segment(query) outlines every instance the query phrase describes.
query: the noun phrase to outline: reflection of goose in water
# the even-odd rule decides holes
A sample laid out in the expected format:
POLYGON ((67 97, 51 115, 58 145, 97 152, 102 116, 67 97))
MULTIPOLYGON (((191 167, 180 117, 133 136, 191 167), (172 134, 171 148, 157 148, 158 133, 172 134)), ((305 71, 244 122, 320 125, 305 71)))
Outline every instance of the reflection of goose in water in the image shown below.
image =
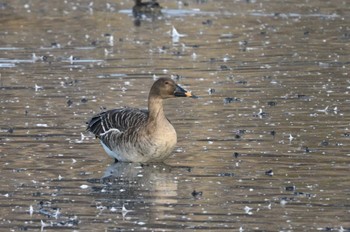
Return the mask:
POLYGON ((135 0, 135 4, 132 9, 133 17, 134 15, 135 20, 134 22, 136 26, 140 26, 141 22, 139 21, 143 18, 149 19, 152 21, 162 15, 161 8, 162 10, 162 8, 156 0, 153 0, 149 2, 142 2, 142 0, 135 0))
POLYGON ((158 220, 166 216, 166 211, 171 211, 173 208, 164 205, 177 204, 178 182, 174 177, 178 175, 178 172, 184 172, 188 169, 173 167, 163 164, 157 164, 143 165, 135 163, 126 163, 118 162, 107 167, 101 179, 92 179, 88 180, 92 185, 93 194, 96 195, 95 200, 104 207, 122 209, 123 204, 127 210, 132 210, 127 214, 132 217, 136 216, 140 220, 150 223, 154 220, 158 220))

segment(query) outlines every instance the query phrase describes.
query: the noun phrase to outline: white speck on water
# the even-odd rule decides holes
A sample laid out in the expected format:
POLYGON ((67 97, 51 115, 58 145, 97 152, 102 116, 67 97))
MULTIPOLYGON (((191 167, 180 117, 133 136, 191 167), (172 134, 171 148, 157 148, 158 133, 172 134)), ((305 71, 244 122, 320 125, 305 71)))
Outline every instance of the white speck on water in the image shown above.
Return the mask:
POLYGON ((321 112, 327 113, 328 111, 329 106, 325 107, 324 109, 320 109, 316 111, 321 112))
POLYGON ((44 231, 44 227, 50 226, 50 224, 46 223, 42 220, 41 221, 41 231, 44 231))
POLYGON ((75 142, 76 143, 82 143, 86 137, 83 133, 81 133, 81 136, 80 140, 76 139, 75 142))
POLYGON ((112 34, 110 37, 109 35, 108 44, 110 46, 114 46, 114 37, 112 34))
POLYGON ((87 185, 81 185, 80 188, 82 189, 86 189, 90 187, 87 185))
POLYGON ((73 157, 72 160, 72 164, 76 163, 77 162, 73 157))
POLYGON ((124 204, 123 204, 122 208, 122 212, 121 210, 123 218, 127 215, 127 213, 131 212, 134 210, 130 210, 126 209, 124 204))
POLYGON ((48 127, 48 125, 46 124, 36 124, 37 127, 48 127))
POLYGON ((173 44, 174 43, 175 43, 179 42, 180 38, 180 37, 184 37, 188 35, 184 34, 180 34, 174 26, 172 28, 171 35, 173 44))
POLYGON ((290 133, 289 136, 289 141, 292 141, 294 138, 290 133))
POLYGON ((111 208, 110 209, 111 212, 116 212, 118 210, 114 207, 113 207, 111 208))
POLYGON ((226 62, 230 60, 230 58, 226 57, 224 57, 223 60, 223 62, 226 62))
POLYGON ((272 207, 271 202, 267 207, 267 209, 271 209, 271 205, 272 207))
POLYGON ((196 53, 192 53, 191 57, 192 57, 193 60, 196 60, 197 58, 197 54, 196 53))
POLYGON ((63 178, 60 174, 58 177, 58 180, 62 180, 63 178))
POLYGON ((32 216, 34 211, 32 204, 31 206, 30 204, 29 211, 30 216, 32 216))
POLYGON ((60 215, 59 207, 55 212, 53 216, 53 217, 57 219, 60 215))
POLYGON ((287 204, 287 201, 285 199, 281 199, 280 204, 283 206, 287 204))
POLYGON ((245 213, 249 215, 252 215, 253 213, 251 211, 253 208, 246 206, 244 208, 245 213))
POLYGON ((36 92, 40 90, 43 90, 43 86, 38 86, 40 85, 35 84, 35 88, 34 86, 36 92))
POLYGON ((153 75, 152 77, 154 81, 160 78, 158 77, 160 76, 158 76, 154 74, 153 75))

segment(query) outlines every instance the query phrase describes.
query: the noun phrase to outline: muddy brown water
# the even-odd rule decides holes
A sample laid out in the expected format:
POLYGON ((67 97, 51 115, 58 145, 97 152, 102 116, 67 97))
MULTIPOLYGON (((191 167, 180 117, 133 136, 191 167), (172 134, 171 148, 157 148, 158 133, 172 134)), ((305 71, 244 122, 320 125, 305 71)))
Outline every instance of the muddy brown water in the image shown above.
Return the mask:
POLYGON ((0 118, 0 231, 38 230, 83 231, 274 231, 350 231, 350 97, 349 61, 350 55, 350 5, 348 1, 178 1, 159 1, 163 7, 163 18, 156 20, 142 20, 140 26, 135 26, 131 14, 132 1, 113 2, 105 1, 14 1, 0 2, 0 118), (155 77, 172 76, 184 87, 200 97, 196 99, 170 99, 165 102, 166 113, 178 132, 178 143, 173 155, 162 164, 149 165, 113 163, 92 135, 85 131, 85 122, 90 116, 104 108, 110 109, 124 106, 145 107, 148 91, 155 77), (173 25, 183 36, 175 43, 169 35, 173 25))

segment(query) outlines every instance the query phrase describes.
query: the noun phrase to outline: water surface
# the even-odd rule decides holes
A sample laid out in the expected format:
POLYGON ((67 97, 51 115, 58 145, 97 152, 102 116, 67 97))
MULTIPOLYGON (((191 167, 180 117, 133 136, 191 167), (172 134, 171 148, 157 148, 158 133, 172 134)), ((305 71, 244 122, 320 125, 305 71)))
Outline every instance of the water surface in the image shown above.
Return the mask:
POLYGON ((345 1, 205 1, 161 1, 164 15, 156 20, 142 20, 140 25, 135 27, 131 12, 132 2, 81 1, 58 3, 42 1, 5 1, 0 4, 1 31, 0 36, 0 148, 1 152, 0 229, 6 231, 37 230, 86 231, 283 231, 350 231, 350 226, 350 170, 349 43, 350 4, 345 1), (105 108, 109 109, 126 106, 145 107, 149 89, 155 78, 170 76, 187 89, 198 95, 198 99, 170 99, 165 102, 166 113, 178 132, 178 143, 173 155, 162 164, 114 164, 93 136, 85 131, 85 122, 94 114, 105 108), (182 35, 176 43, 171 36, 173 26, 182 35))

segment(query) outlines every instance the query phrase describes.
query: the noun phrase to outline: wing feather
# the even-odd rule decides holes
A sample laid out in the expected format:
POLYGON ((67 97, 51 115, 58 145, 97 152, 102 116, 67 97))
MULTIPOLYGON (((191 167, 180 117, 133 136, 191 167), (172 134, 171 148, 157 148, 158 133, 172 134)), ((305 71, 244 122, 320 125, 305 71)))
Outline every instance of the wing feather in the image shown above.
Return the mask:
POLYGON ((117 109, 105 111, 97 114, 90 119, 87 123, 87 130, 93 133, 96 137, 100 137, 101 134, 105 133, 110 130, 118 130, 121 132, 123 132, 130 128, 134 127, 138 128, 139 127, 147 122, 148 114, 148 110, 143 110, 132 108, 123 108, 121 109, 117 109))

